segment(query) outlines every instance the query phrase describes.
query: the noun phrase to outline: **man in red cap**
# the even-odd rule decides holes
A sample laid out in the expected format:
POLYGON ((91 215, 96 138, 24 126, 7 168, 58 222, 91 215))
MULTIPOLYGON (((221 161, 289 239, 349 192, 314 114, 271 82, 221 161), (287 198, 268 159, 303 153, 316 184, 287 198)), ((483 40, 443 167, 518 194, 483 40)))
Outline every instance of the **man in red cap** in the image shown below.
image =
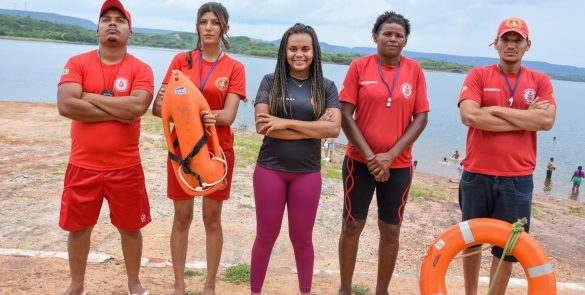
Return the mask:
POLYGON ((150 105, 154 88, 153 74, 150 67, 127 52, 127 42, 132 35, 130 14, 118 0, 108 0, 102 5, 96 35, 99 41, 99 48, 70 58, 63 71, 58 88, 58 110, 61 115, 71 119, 71 153, 64 181, 59 226, 69 232, 68 249, 71 283, 63 294, 83 294, 85 273, 92 229, 97 222, 104 198, 108 201, 111 222, 120 232, 130 294, 147 294, 139 279, 140 262, 142 253, 142 237, 140 229, 151 221, 150 211, 139 151, 140 119, 150 105))
MULTIPOLYGON (((497 35, 493 43, 500 57, 499 64, 474 68, 467 74, 458 102, 462 123, 469 127, 467 138, 466 157, 463 161, 464 170, 459 186, 459 199, 463 221, 474 218, 494 218, 512 223, 525 216, 530 221, 533 181, 532 176, 536 161, 537 131, 551 129, 555 121, 556 107, 552 85, 546 74, 522 66, 522 58, 531 45, 528 28, 524 20, 513 17, 505 20, 500 24, 497 35)), ((493 277, 503 250, 496 246, 492 250, 493 257, 490 275, 492 280, 496 280, 494 294, 504 294, 515 260, 513 256, 506 256, 498 278, 493 277)), ((481 254, 463 257, 463 263, 466 294, 476 294, 481 260, 481 254)), ((464 253, 473 252, 479 248, 467 248, 464 253)), ((527 223, 524 230, 530 229, 527 223)))

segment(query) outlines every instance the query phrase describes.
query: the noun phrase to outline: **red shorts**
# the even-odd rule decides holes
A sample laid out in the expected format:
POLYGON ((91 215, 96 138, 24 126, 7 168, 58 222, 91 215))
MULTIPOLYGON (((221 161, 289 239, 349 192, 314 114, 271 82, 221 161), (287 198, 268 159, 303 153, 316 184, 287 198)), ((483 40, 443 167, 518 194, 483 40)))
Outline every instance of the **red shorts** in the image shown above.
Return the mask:
POLYGON ((69 231, 81 230, 96 225, 104 198, 107 199, 110 211, 110 218, 113 225, 121 229, 131 231, 139 230, 151 221, 149 202, 146 190, 143 170, 141 164, 127 168, 108 171, 99 171, 82 168, 69 164, 65 176, 62 198, 59 224, 62 229, 69 231))
MULTIPOLYGON (((176 173, 172 167, 171 159, 167 156, 167 195, 169 199, 180 201, 181 200, 187 200, 193 198, 193 196, 187 194, 181 187, 177 180, 176 173)), ((221 200, 221 201, 229 199, 230 195, 231 186, 233 170, 235 160, 234 153, 233 149, 229 150, 224 150, 228 166, 228 172, 226 176, 226 184, 225 188, 216 191, 204 197, 207 197, 216 200, 221 200)))

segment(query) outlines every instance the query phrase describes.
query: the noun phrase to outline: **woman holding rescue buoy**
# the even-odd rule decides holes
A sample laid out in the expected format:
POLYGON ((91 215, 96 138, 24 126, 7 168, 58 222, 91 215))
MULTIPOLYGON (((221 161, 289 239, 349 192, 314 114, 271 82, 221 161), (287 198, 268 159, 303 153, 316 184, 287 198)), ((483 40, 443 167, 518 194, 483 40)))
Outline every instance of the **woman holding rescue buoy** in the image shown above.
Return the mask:
POLYGON ((338 94, 335 84, 330 80, 323 78, 320 47, 315 31, 310 26, 296 24, 287 30, 281 40, 275 72, 265 76, 260 84, 255 103, 256 129, 258 133, 265 135, 260 150, 253 178, 257 223, 257 233, 251 254, 251 294, 260 294, 264 280, 272 249, 279 234, 285 207, 287 208, 289 224, 289 234, 294 250, 301 294, 307 294, 311 291, 314 257, 312 233, 321 191, 321 138, 336 138, 340 130, 341 116, 339 109, 338 94))
MULTIPOLYGON (((207 2, 200 7, 197 14, 197 31, 198 35, 197 48, 192 51, 177 54, 171 63, 155 101, 153 109, 153 114, 160 117, 164 92, 172 70, 180 70, 187 75, 200 90, 209 104, 211 112, 202 111, 201 116, 206 127, 215 125, 219 139, 220 145, 227 159, 228 169, 224 188, 204 197, 202 203, 203 220, 206 234, 207 275, 202 294, 215 294, 215 283, 223 246, 223 234, 221 224, 221 212, 223 201, 229 198, 234 161, 233 140, 233 133, 230 126, 235 119, 240 100, 246 99, 244 66, 223 52, 221 44, 226 48, 230 48, 230 43, 227 37, 229 15, 226 9, 222 4, 214 2, 207 2)), ((169 159, 167 165, 168 186, 167 191, 168 197, 173 200, 175 210, 171 236, 171 253, 175 278, 174 294, 185 294, 186 288, 184 278, 184 273, 187 251, 189 230, 193 217, 194 197, 184 192, 178 182, 169 159)), ((207 146, 212 149, 211 142, 207 146)), ((182 151, 186 153, 191 151, 182 151)))

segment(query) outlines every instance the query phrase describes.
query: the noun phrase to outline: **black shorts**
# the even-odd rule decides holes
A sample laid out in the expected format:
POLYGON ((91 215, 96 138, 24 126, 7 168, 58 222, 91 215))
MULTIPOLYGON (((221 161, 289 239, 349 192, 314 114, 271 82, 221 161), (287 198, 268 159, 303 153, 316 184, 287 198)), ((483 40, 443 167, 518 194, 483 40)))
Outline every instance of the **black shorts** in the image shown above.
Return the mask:
MULTIPOLYGON (((464 171, 459 186, 459 202, 462 213, 462 221, 474 218, 492 218, 502 220, 510 223, 514 223, 520 218, 526 217, 528 222, 524 227, 527 233, 529 230, 530 222, 533 181, 532 175, 525 176, 509 177, 494 176, 464 171)), ((492 248, 492 254, 497 257, 501 257, 503 249, 496 246, 492 248)), ((517 260, 512 256, 505 256, 504 261, 516 262, 517 260)))
POLYGON ((343 218, 352 221, 366 220, 368 211, 375 189, 378 208, 378 218, 383 221, 389 224, 401 224, 412 178, 412 167, 390 169, 390 178, 385 182, 376 182, 374 176, 370 174, 366 164, 354 160, 345 156, 343 163, 342 172, 344 187, 344 199, 343 218))

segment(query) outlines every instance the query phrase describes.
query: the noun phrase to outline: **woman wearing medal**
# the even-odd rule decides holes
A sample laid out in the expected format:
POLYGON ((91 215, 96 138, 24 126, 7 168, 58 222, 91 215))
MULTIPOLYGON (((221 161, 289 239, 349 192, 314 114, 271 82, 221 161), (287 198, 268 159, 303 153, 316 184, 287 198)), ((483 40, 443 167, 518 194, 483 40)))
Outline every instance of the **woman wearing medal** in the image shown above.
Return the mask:
MULTIPOLYGON (((202 5, 199 9, 197 15, 197 30, 198 36, 197 49, 176 55, 170 65, 163 81, 167 82, 173 70, 180 70, 187 75, 200 90, 208 102, 212 112, 203 111, 201 115, 204 123, 207 127, 215 125, 221 147, 225 153, 228 164, 228 171, 224 188, 204 197, 202 203, 203 221, 205 228, 206 238, 207 276, 202 294, 215 294, 215 283, 223 246, 223 233, 221 223, 221 212, 223 201, 229 199, 234 162, 233 139, 233 133, 230 127, 235 118, 240 100, 246 99, 244 66, 222 51, 221 43, 226 48, 231 47, 226 35, 229 29, 228 20, 229 16, 227 10, 221 3, 210 2, 202 5)), ((184 273, 187 251, 189 230, 193 217, 194 198, 183 191, 178 183, 168 158, 167 163, 168 186, 167 191, 168 197, 173 200, 175 211, 170 244, 175 277, 174 294, 185 294, 186 288, 184 280, 184 273)), ((160 117, 163 97, 167 85, 163 83, 155 100, 153 114, 160 117)), ((207 144, 212 149, 211 143, 207 144)))
POLYGON ((340 95, 343 130, 349 142, 343 164, 342 173, 344 188, 344 203, 342 229, 339 242, 340 282, 339 294, 351 294, 352 281, 360 235, 365 225, 370 204, 375 190, 378 207, 378 226, 380 233, 377 281, 375 294, 388 294, 388 288, 398 252, 400 227, 412 177, 412 145, 426 126, 429 107, 424 74, 418 62, 401 55, 402 50, 406 44, 410 31, 409 21, 401 15, 394 12, 385 12, 377 18, 372 31, 373 40, 377 46, 377 53, 354 60, 351 64, 346 75, 340 95))

